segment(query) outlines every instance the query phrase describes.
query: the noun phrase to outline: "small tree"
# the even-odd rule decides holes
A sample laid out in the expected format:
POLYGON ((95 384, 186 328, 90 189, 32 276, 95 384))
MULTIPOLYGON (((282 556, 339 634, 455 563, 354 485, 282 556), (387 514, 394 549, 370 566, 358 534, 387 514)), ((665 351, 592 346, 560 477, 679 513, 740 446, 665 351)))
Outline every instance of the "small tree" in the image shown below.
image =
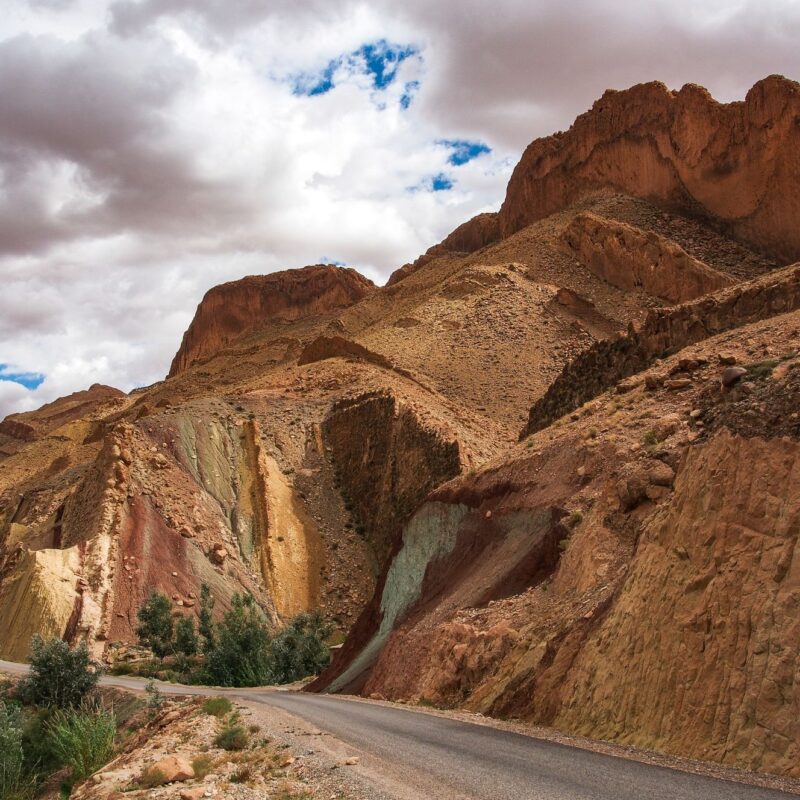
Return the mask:
POLYGON ((183 656, 188 657, 196 654, 198 650, 198 642, 192 617, 181 617, 176 621, 175 628, 175 650, 183 656))
POLYGON ((223 686, 255 686, 267 684, 270 679, 270 636, 261 613, 251 595, 234 594, 231 601, 231 608, 217 627, 214 645, 207 655, 207 671, 212 683, 223 686))
POLYGON ((136 631, 140 644, 150 648, 157 657, 163 661, 164 657, 173 651, 173 621, 171 613, 171 604, 169 598, 162 593, 153 590, 145 602, 138 611, 137 616, 140 624, 136 631))
POLYGON ((88 692, 95 687, 99 679, 99 666, 91 660, 87 646, 84 641, 76 649, 70 649, 69 645, 60 639, 53 638, 46 641, 37 634, 32 638, 32 652, 30 662, 30 675, 20 683, 19 689, 21 697, 27 702, 44 706, 73 707, 80 704, 88 692))
POLYGON ((299 614, 273 638, 270 644, 272 683, 289 683, 320 672, 330 661, 330 651, 325 641, 331 632, 331 628, 323 619, 319 610, 299 614))
POLYGON ((199 633, 203 640, 202 647, 203 651, 207 653, 213 649, 215 641, 214 627, 212 616, 215 601, 211 594, 209 585, 204 582, 201 586, 198 626, 199 633))

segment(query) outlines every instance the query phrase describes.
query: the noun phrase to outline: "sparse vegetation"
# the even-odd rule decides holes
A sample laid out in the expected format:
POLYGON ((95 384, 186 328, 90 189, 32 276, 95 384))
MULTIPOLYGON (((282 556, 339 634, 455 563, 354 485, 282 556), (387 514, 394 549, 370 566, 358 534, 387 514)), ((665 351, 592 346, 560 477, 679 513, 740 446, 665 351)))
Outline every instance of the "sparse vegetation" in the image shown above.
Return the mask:
POLYGON ((140 775, 136 783, 139 788, 148 789, 156 788, 162 786, 167 782, 165 774, 161 770, 154 767, 146 767, 140 775))
POLYGON ((147 706, 148 708, 148 715, 152 720, 158 713, 158 712, 165 702, 163 695, 158 688, 152 678, 146 683, 145 690, 148 696, 147 706))
POLYGON ((583 513, 579 510, 574 510, 570 515, 568 519, 568 523, 570 527, 574 527, 578 525, 583 519, 583 513))
POLYGON ((782 359, 771 359, 746 366, 747 374, 748 378, 755 380, 762 380, 768 378, 776 367, 781 363, 782 359))
POLYGON ((210 757, 205 755, 196 756, 192 761, 192 766, 197 780, 201 780, 207 776, 211 771, 213 765, 210 757))
POLYGON ((202 711, 206 714, 220 718, 225 716, 232 711, 232 704, 227 698, 221 697, 213 697, 206 700, 202 706, 202 711))
POLYGON ((643 435, 642 440, 644 445, 648 447, 652 447, 658 444, 658 433, 655 429, 650 429, 643 435))
POLYGON ((246 729, 239 722, 235 717, 225 722, 214 741, 215 745, 227 751, 240 751, 245 749, 249 743, 249 735, 246 729))

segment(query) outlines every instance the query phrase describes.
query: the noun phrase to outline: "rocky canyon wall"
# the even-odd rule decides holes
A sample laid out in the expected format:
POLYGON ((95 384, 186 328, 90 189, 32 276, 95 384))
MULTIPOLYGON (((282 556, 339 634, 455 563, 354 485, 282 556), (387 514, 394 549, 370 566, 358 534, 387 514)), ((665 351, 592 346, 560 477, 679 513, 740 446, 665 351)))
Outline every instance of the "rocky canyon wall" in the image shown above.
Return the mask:
POLYGON ((718 104, 704 88, 690 84, 675 93, 660 83, 642 84, 623 91, 609 90, 565 132, 537 140, 528 146, 512 175, 499 216, 499 232, 503 238, 601 188, 607 187, 712 221, 735 238, 786 263, 800 259, 800 165, 800 84, 774 75, 755 84, 742 102, 718 104))

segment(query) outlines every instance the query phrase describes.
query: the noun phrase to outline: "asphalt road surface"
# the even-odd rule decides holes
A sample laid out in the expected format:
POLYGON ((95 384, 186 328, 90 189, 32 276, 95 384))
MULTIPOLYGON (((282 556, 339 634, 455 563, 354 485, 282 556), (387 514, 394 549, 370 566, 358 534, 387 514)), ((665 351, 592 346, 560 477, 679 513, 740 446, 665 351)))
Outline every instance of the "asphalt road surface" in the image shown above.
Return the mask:
MULTIPOLYGON (((390 763, 408 778, 409 787, 425 785, 436 787, 427 796, 431 798, 466 798, 478 800, 775 800, 795 798, 799 795, 716 779, 593 752, 490 727, 409 710, 344 698, 273 690, 238 690, 229 692, 248 701, 279 708, 314 725, 368 756, 390 763)), ((158 684, 165 694, 220 694, 219 689, 158 684)), ((104 675, 103 684, 142 689, 142 680, 104 675)), ((0 661, 0 671, 23 672, 25 667, 0 661)))

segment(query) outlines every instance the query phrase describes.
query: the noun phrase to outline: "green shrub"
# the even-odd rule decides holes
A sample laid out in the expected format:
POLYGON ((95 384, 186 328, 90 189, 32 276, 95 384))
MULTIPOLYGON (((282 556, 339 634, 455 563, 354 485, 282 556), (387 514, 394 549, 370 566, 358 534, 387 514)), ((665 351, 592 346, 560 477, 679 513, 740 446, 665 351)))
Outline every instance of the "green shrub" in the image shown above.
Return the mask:
POLYGON ((781 359, 771 359, 765 361, 749 365, 746 368, 748 377, 755 380, 761 380, 770 377, 774 369, 781 363, 781 359))
POLYGON ((24 778, 24 761, 22 723, 19 709, 0 700, 0 798, 4 799, 17 796, 23 786, 24 778))
POLYGON ((113 755, 116 730, 116 719, 113 713, 100 706, 92 708, 85 706, 79 709, 57 710, 48 724, 48 736, 62 763, 70 767, 72 780, 82 780, 107 763, 113 755))
POLYGON ((214 740, 215 745, 227 751, 240 751, 245 749, 249 742, 249 735, 245 728, 236 721, 232 720, 225 724, 214 740))
POLYGON ((146 601, 137 612, 139 623, 136 632, 142 646, 149 647, 158 658, 162 659, 173 651, 173 639, 174 633, 171 603, 168 597, 162 593, 153 590, 146 601))
POLYGON ((51 720, 58 709, 54 706, 40 708, 30 711, 25 715, 23 726, 23 749, 25 760, 25 770, 30 775, 46 775, 56 771, 63 766, 59 755, 55 752, 52 741, 48 735, 48 727, 51 720))
POLYGON ((308 613, 302 613, 297 616, 273 638, 270 644, 271 678, 272 682, 281 684, 293 682, 317 673, 327 666, 330 660, 330 651, 325 641, 331 632, 331 628, 323 619, 319 611, 308 613))
POLYGON ((221 697, 212 697, 204 702, 202 708, 203 712, 209 715, 221 718, 228 714, 232 709, 232 704, 227 698, 221 697))
POLYGON ((571 527, 578 525, 583 519, 583 515, 580 510, 576 510, 571 513, 569 519, 569 523, 571 527))
POLYGON ((152 720, 157 715, 159 711, 164 704, 165 698, 156 685, 152 678, 146 683, 145 690, 148 696, 147 705, 148 711, 148 715, 152 720))
POLYGON ((62 640, 55 638, 46 641, 36 634, 32 640, 32 652, 30 662, 30 675, 19 683, 19 693, 23 702, 36 705, 65 708, 78 706, 89 692, 96 686, 99 678, 99 666, 92 661, 85 642, 73 650, 62 640))

